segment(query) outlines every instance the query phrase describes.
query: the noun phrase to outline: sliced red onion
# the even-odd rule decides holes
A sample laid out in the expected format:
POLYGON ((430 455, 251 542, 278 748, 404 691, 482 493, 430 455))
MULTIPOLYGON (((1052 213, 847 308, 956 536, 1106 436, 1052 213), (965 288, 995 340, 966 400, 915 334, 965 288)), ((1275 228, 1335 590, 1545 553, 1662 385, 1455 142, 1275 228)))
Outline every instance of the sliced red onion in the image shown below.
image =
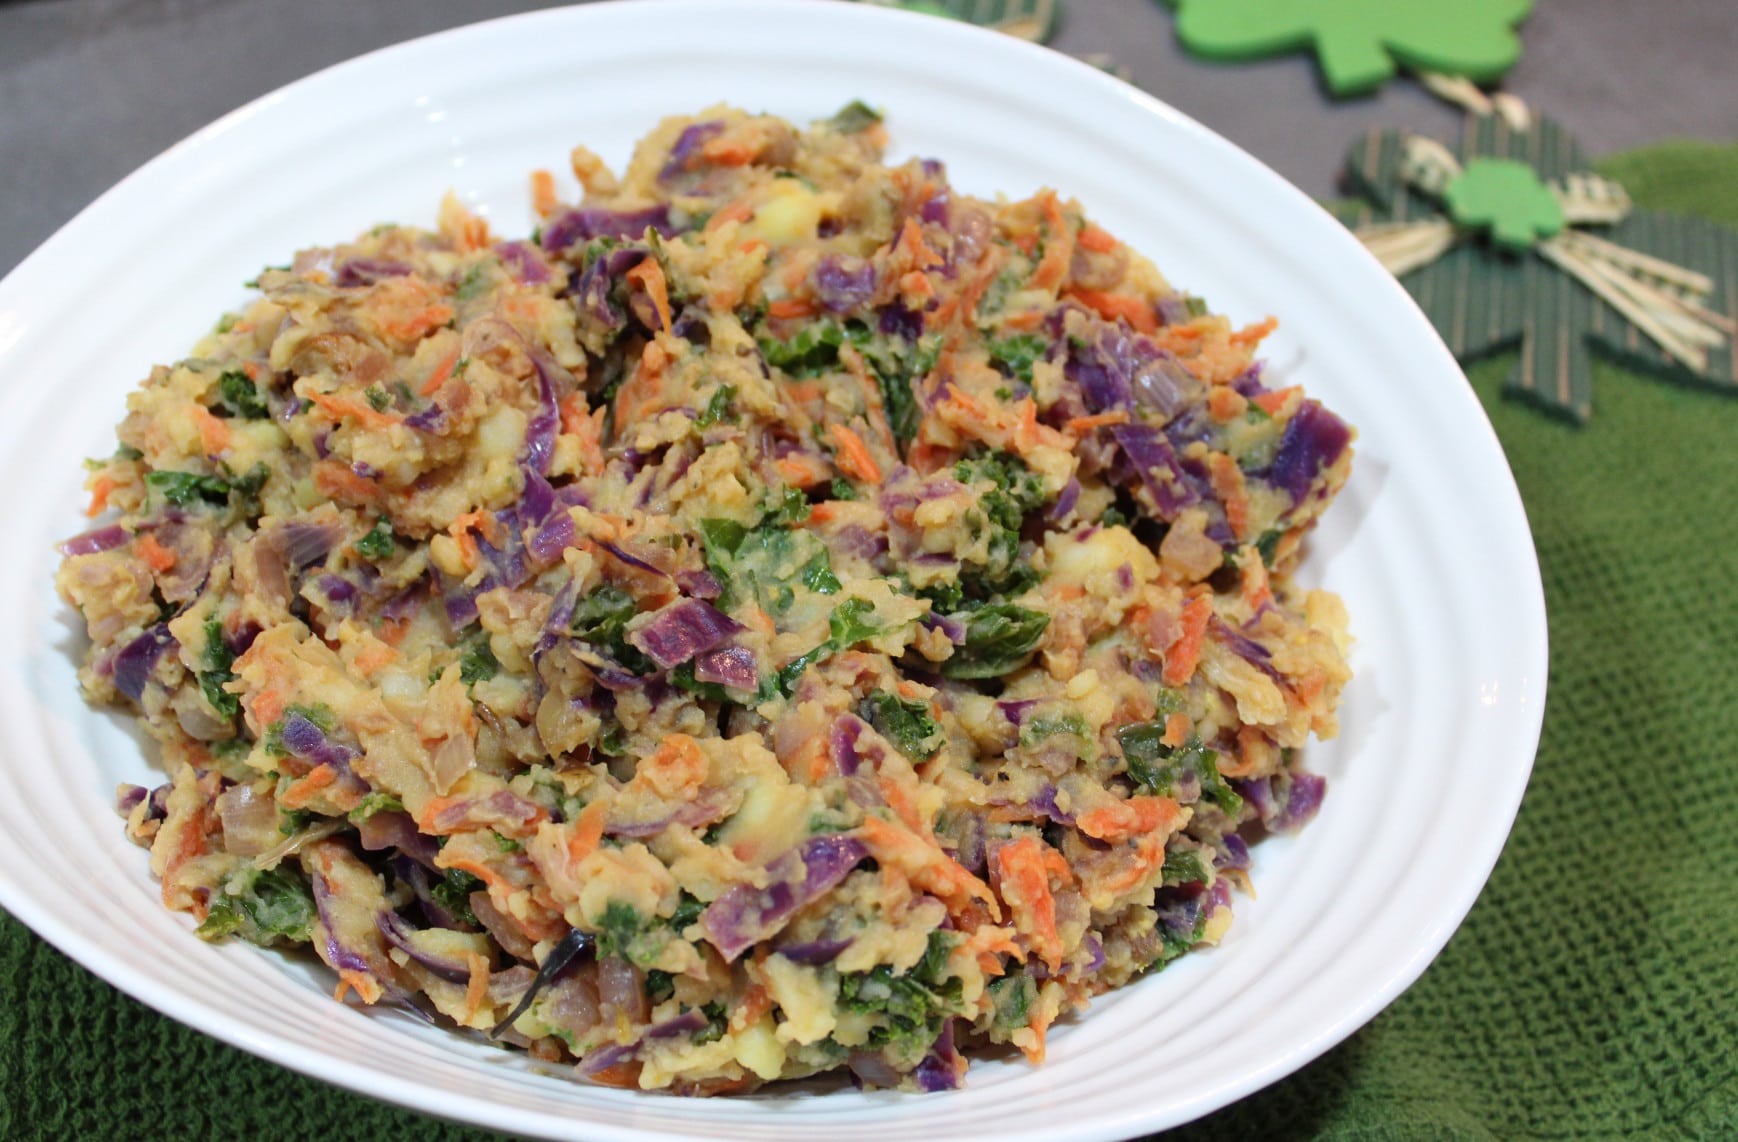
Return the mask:
POLYGON ((1003 700, 996 703, 998 709, 1011 724, 1017 727, 1022 725, 1026 716, 1038 703, 1038 699, 1025 699, 1021 700, 1003 700))
POLYGON ((403 811, 386 810, 370 814, 356 825, 359 843, 364 850, 373 852, 395 850, 431 870, 436 869, 435 858, 440 849, 433 837, 421 833, 410 815, 403 811))
POLYGON ((538 970, 532 982, 511 1012, 490 1031, 489 1038, 496 1039, 527 1011, 541 990, 556 980, 582 953, 594 950, 595 936, 579 929, 570 929, 549 953, 538 970))
POLYGON ((1075 816, 1060 809, 1057 803, 1057 788, 1053 785, 1046 783, 1034 799, 1031 807, 1041 815, 1059 824, 1072 827, 1075 823, 1075 816))
POLYGON ((707 938, 729 963, 734 961, 753 944, 778 932, 798 909, 834 888, 867 856, 867 849, 859 839, 842 833, 809 838, 800 848, 783 854, 768 869, 770 881, 766 889, 736 884, 711 903, 702 914, 700 924, 707 938))
POLYGON ((669 204, 658 204, 635 211, 615 211, 599 207, 577 207, 567 209, 542 229, 541 244, 545 251, 561 253, 576 245, 601 237, 622 239, 641 238, 649 227, 663 237, 673 237, 685 228, 673 224, 669 204))
POLYGON ((147 798, 149 792, 145 787, 132 784, 123 784, 118 787, 114 804, 117 812, 123 816, 129 815, 133 809, 147 798))
POLYGON ((1169 355, 1159 351, 1159 356, 1140 361, 1131 375, 1131 388, 1134 402, 1159 414, 1165 420, 1172 419, 1184 410, 1197 404, 1204 398, 1205 387, 1169 355))
POLYGON ((373 969, 365 955, 347 947, 340 941, 331 905, 335 895, 322 874, 316 868, 310 875, 312 891, 320 921, 325 933, 324 942, 325 960, 336 971, 358 971, 372 974, 373 969))
POLYGON ((690 170, 696 156, 706 144, 725 130, 725 123, 717 120, 709 120, 689 125, 679 134, 658 177, 658 182, 665 185, 690 170))
POLYGON ((563 512, 552 515, 527 542, 527 550, 534 561, 540 564, 551 564, 559 561, 564 551, 574 543, 575 529, 571 516, 563 512))
POLYGON ((94 554, 114 549, 130 541, 132 535, 119 525, 110 525, 82 533, 63 542, 58 547, 59 552, 66 557, 94 554))
POLYGON ((1090 979, 1102 968, 1106 961, 1102 940, 1096 934, 1089 932, 1082 939, 1081 944, 1088 952, 1090 961, 1075 973, 1079 978, 1090 979))
POLYGON ((339 288, 355 288, 370 285, 387 278, 407 276, 413 272, 412 267, 405 263, 393 259, 373 258, 353 258, 343 262, 334 278, 334 284, 339 288))
POLYGON ((112 660, 113 682, 119 691, 135 702, 140 701, 156 664, 165 652, 178 646, 177 640, 169 633, 167 625, 159 622, 122 648, 112 660))
POLYGON ((319 726, 298 710, 293 710, 283 718, 280 741, 290 755, 308 763, 311 768, 325 763, 342 772, 348 772, 350 763, 359 755, 349 747, 331 742, 319 726))
POLYGON ((956 646, 963 645, 967 638, 967 627, 963 620, 950 616, 932 614, 925 615, 921 622, 926 629, 940 629, 947 638, 956 646))
POLYGON ((666 572, 650 563, 631 554, 621 547, 608 541, 596 540, 599 547, 626 565, 662 577, 669 577, 666 572))
POLYGON ((330 602, 336 604, 347 604, 353 601, 357 594, 357 587, 346 579, 334 574, 321 575, 317 582, 319 588, 330 602))
POLYGON ((822 939, 797 943, 784 944, 774 948, 775 952, 794 962, 812 966, 819 966, 833 962, 845 950, 854 942, 851 938, 842 939, 822 939))
POLYGON ((495 254, 519 282, 529 285, 545 284, 552 280, 552 274, 547 264, 534 246, 526 242, 514 240, 498 243, 494 248, 495 254))
POLYGON ((879 1053, 866 1051, 854 1051, 847 1058, 846 1063, 854 1078, 862 1087, 894 1089, 900 1084, 901 1075, 879 1053))
POLYGON ((1209 622, 1209 631, 1214 640, 1223 644, 1234 653, 1276 680, 1281 677, 1280 673, 1272 664, 1270 651, 1214 615, 1209 622))
POLYGON ((572 291, 576 308, 604 330, 617 330, 624 324, 624 317, 612 299, 617 282, 630 270, 651 255, 648 250, 638 245, 606 251, 594 258, 579 275, 572 291))
POLYGON ((942 1031, 929 1051, 912 1073, 919 1088, 928 1093, 957 1089, 966 1066, 965 1061, 955 1046, 954 1020, 950 1018, 945 1021, 942 1031))
POLYGON ((1251 867, 1252 861, 1248 844, 1238 834, 1230 833, 1222 837, 1219 841, 1213 863, 1215 869, 1228 870, 1246 870, 1251 867))
POLYGON ((888 553, 889 545, 886 537, 870 531, 858 524, 848 524, 837 531, 828 540, 829 547, 837 553, 853 555, 871 563, 888 553))
POLYGON ((503 950, 516 959, 528 963, 535 963, 535 946, 522 932, 518 925, 506 914, 496 908, 488 892, 481 890, 469 894, 467 900, 473 915, 480 924, 503 950))
POLYGON ((1167 522, 1174 521, 1183 510, 1201 501, 1201 494, 1190 474, 1183 467, 1165 436, 1152 426, 1131 423, 1113 426, 1111 431, 1118 444, 1133 465, 1150 495, 1160 517, 1167 522))
POLYGON ((526 345, 527 351, 538 375, 538 409, 528 422, 525 439, 524 463, 527 469, 541 475, 547 473, 553 454, 554 440, 561 424, 556 392, 557 387, 567 389, 573 386, 573 376, 548 354, 535 346, 526 345))
POLYGON ((703 599, 682 598, 664 607, 643 627, 627 634, 627 641, 665 669, 684 664, 701 652, 710 650, 743 628, 703 599))
POLYGON ((701 653, 694 658, 694 674, 697 681, 722 685, 730 689, 751 693, 759 690, 759 672, 757 659, 753 651, 744 647, 726 646, 701 653))
POLYGON ((1269 827, 1276 831, 1289 831, 1300 827, 1312 819, 1319 811, 1326 789, 1326 780, 1320 776, 1295 770, 1287 772, 1283 790, 1284 806, 1269 823, 1269 827))
POLYGON ((837 313, 843 313, 862 306, 871 300, 876 290, 876 276, 874 266, 866 259, 850 255, 829 254, 819 259, 812 274, 812 282, 815 295, 827 309, 837 313))
POLYGON ((1351 434, 1345 423, 1314 400, 1305 402, 1285 427, 1269 478, 1270 482, 1288 493, 1295 504, 1302 504, 1319 472, 1336 463, 1350 442, 1351 434))
POLYGON ((699 599, 712 600, 719 598, 722 593, 722 586, 717 578, 708 570, 701 569, 677 572, 675 578, 678 585, 684 593, 699 599))
POLYGON ((290 566, 298 570, 323 558, 336 546, 341 536, 341 529, 335 523, 315 523, 299 520, 290 520, 280 527, 284 555, 290 566))
POLYGON ((691 1036, 709 1027, 709 1019, 697 1009, 691 1009, 649 1028, 634 1043, 610 1045, 587 1055, 578 1068, 581 1075, 591 1076, 638 1059, 647 1043, 685 1035, 691 1036))
POLYGON ((606 824, 605 833, 641 840, 659 835, 673 824, 695 829, 721 820, 730 810, 735 798, 725 789, 707 788, 700 791, 692 801, 656 820, 641 822, 623 822, 611 821, 606 824))
POLYGON ((879 331, 883 334, 900 337, 908 341, 914 342, 921 338, 924 328, 923 315, 896 302, 883 308, 880 312, 878 324, 879 331))
POLYGON ((405 417, 402 423, 406 426, 429 435, 438 435, 446 431, 447 421, 445 409, 438 403, 431 401, 427 406, 405 417))
POLYGON ((1047 522, 1055 523, 1066 517, 1074 508, 1078 502, 1081 489, 1077 479, 1071 476, 1056 499, 1046 511, 1044 517, 1047 522))
POLYGON ((846 778, 854 777, 860 768, 862 759, 857 747, 861 734, 869 728, 866 722, 854 715, 844 714, 835 721, 829 732, 829 754, 838 772, 846 778))
POLYGON ((388 943, 404 952, 414 961, 420 964, 438 977, 455 984, 466 984, 471 975, 469 963, 434 954, 422 948, 415 940, 416 931, 398 912, 383 910, 376 914, 376 926, 388 943))

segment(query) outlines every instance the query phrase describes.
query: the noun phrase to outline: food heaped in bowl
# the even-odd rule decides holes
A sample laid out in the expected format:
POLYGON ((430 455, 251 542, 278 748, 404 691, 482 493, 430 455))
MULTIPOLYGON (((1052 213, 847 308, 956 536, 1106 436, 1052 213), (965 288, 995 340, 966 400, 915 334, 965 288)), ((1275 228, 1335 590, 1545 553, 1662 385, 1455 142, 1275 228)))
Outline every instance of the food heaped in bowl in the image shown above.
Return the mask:
POLYGON ((531 180, 542 225, 529 241, 501 240, 449 198, 434 233, 391 225, 260 273, 258 299, 132 395, 115 454, 93 467, 91 509, 117 518, 68 542, 58 582, 92 638, 81 679, 94 701, 130 704, 161 747, 170 781, 120 793, 130 835, 149 846, 166 905, 198 916, 201 936, 310 947, 337 973, 337 996, 409 1004, 609 1083, 713 1094, 847 1067, 865 1085, 951 1088, 974 1045, 1011 1043, 1040 1060, 1047 1026, 1096 995, 1224 934, 1254 835, 1307 821, 1324 791, 1296 755, 1311 733, 1331 735, 1345 668, 1346 619, 1337 598, 1293 586, 1299 543, 1350 471, 1350 428, 1295 388, 1269 388, 1254 354, 1272 321, 1237 330, 1055 194, 990 204, 955 192, 936 161, 883 166, 880 117, 858 104, 805 129, 719 107, 656 127, 619 180, 583 148, 572 155, 584 202, 564 205, 547 173, 531 180))

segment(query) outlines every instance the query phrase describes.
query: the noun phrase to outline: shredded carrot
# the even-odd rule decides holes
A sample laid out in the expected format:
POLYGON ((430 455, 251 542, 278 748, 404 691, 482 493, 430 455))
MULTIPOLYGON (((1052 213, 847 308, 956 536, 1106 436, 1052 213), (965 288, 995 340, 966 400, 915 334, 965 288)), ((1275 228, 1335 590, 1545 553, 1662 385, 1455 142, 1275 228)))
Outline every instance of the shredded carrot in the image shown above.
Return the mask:
POLYGON ((767 316, 778 319, 791 319, 813 317, 818 311, 816 305, 808 299, 786 298, 768 303, 767 316))
POLYGON ((348 417, 370 429, 381 429, 388 428, 398 423, 396 418, 374 409, 365 404, 341 395, 317 392, 311 395, 314 403, 336 419, 348 417))
POLYGON ((1005 316, 1002 320, 1002 325, 1006 328, 1018 331, 1025 331, 1037 328, 1045 319, 1047 315, 1043 309, 1033 309, 1005 316))
POLYGON ((334 783, 337 778, 337 772, 334 767, 327 763, 322 763, 311 770, 304 776, 290 783, 278 796, 279 805, 292 809, 304 808, 319 791, 334 783))
POLYGON ((533 208, 540 217, 547 217, 553 214, 560 206, 553 174, 549 170, 534 170, 530 176, 533 208))
POLYGON ((1128 422, 1129 416, 1125 410, 1114 410, 1094 415, 1072 418, 1065 422, 1064 428, 1070 433, 1079 436, 1103 426, 1120 425, 1128 422))
POLYGON ((645 291, 652 302, 660 321, 660 332, 668 332, 672 327, 671 308, 668 295, 668 283, 661 265, 653 258, 648 257, 640 262, 626 273, 625 280, 632 285, 637 285, 645 291))
POLYGON ((701 154, 703 158, 714 165, 723 166, 743 166, 751 163, 757 149, 739 135, 735 136, 725 134, 711 140, 702 147, 701 154))
POLYGON ((1272 599, 1268 575, 1265 563, 1259 557, 1240 560, 1240 587, 1243 598, 1252 611, 1257 611, 1272 599))
POLYGON ((280 691, 273 689, 266 689, 257 694, 251 704, 251 712, 261 728, 268 726, 277 721, 282 715, 286 705, 285 697, 280 691))
POLYGON ((1098 840, 1117 843, 1138 835, 1166 832, 1181 813, 1177 803, 1169 798, 1149 796, 1136 796, 1123 801, 1107 804, 1077 816, 1077 827, 1085 834, 1098 840))
POLYGON ((774 467, 783 482, 790 486, 805 490, 826 482, 831 476, 826 466, 816 459, 803 453, 793 453, 774 461, 774 467))
POLYGON ((1209 455, 1208 462, 1210 482, 1215 493, 1223 503, 1227 522, 1234 538, 1240 541, 1249 535, 1249 514, 1251 507, 1245 478, 1235 459, 1226 453, 1216 452, 1209 455))
POLYGON ((1248 400, 1235 389, 1227 385, 1216 385, 1209 391, 1207 403, 1208 411, 1215 421, 1222 423, 1228 423, 1243 415, 1248 405, 1248 400))
POLYGON ((937 896, 956 914, 970 907, 973 899, 982 901, 997 918, 1000 914, 995 895, 988 886, 961 866, 939 847, 898 824, 871 815, 865 818, 859 830, 861 839, 878 862, 892 864, 907 876, 914 885, 937 896))
POLYGON ((588 805, 574 818, 572 834, 569 839, 567 847, 570 860, 576 865, 596 850, 601 842, 607 818, 607 804, 599 799, 588 805))
POLYGON ((177 558, 174 552, 162 546, 153 533, 145 531, 136 538, 133 549, 143 559, 153 572, 161 573, 170 570, 176 565, 177 558))
POLYGON ((91 499, 85 513, 89 517, 94 517, 100 514, 106 509, 109 498, 118 482, 111 476, 106 473, 96 478, 91 487, 91 499))
POLYGON ((390 645, 380 642, 368 646, 357 654, 354 660, 355 669, 364 676, 369 676, 397 659, 397 651, 390 645))
POLYGON ((998 887, 1003 900, 1007 903, 1018 929, 1031 940, 1034 950, 1054 972, 1061 968, 1063 948, 1056 924, 1055 901, 1049 885, 1048 874, 1042 850, 1047 847, 1032 835, 1025 835, 999 848, 995 857, 998 887))
POLYGON ((922 270, 938 267, 946 261, 927 244, 923 236, 922 226, 915 217, 907 217, 894 249, 896 255, 904 259, 904 265, 913 270, 922 270))
POLYGON ((1073 251, 1073 235, 1054 192, 1046 190, 1040 198, 1046 225, 1044 252, 1031 278, 1031 285, 1041 289, 1053 289, 1061 285, 1068 273, 1073 251))
POLYGON ((1255 404, 1270 415, 1277 415, 1293 394, 1301 391, 1298 387, 1294 386, 1259 394, 1252 398, 1255 404))
POLYGON ((1206 594, 1195 596, 1185 607, 1181 617, 1182 633, 1166 652, 1162 677, 1165 684, 1173 688, 1185 685, 1194 674, 1200 655, 1208 622, 1213 610, 1211 600, 1206 594))
POLYGON ((482 1007, 488 993, 490 974, 489 960, 475 952, 467 952, 466 957, 469 974, 466 993, 464 1023, 470 1023, 482 1007))
POLYGON ((829 435, 838 448, 836 463, 846 475, 861 481, 878 485, 882 479, 881 470, 862 439, 855 431, 842 424, 836 423, 829 426, 829 435))
POLYGON ((1099 253, 1110 253, 1117 249, 1120 244, 1117 239, 1108 232, 1095 224, 1089 223, 1082 228, 1077 239, 1079 245, 1090 252, 1099 253))
POLYGON ((639 1085, 639 1078, 643 1065, 637 1061, 630 1061, 592 1072, 588 1077, 591 1081, 603 1086, 620 1089, 637 1089, 639 1085))
POLYGON ((950 389, 948 400, 954 405, 970 416, 981 420, 984 415, 984 409, 975 399, 958 387, 950 389))
POLYGON ((771 1010, 773 1001, 769 991, 764 985, 757 983, 746 990, 731 1016, 730 1025, 733 1030, 741 1031, 759 1022, 763 1016, 771 1010))
POLYGON ((382 986, 369 972, 352 969, 339 969, 339 982, 334 991, 334 998, 341 1003, 348 989, 353 989, 364 1004, 371 1005, 377 1002, 384 993, 382 986))
POLYGON ((231 431, 226 422, 214 415, 202 405, 193 404, 190 410, 190 415, 200 434, 202 443, 208 454, 215 454, 228 448, 231 443, 231 431))
POLYGON ((736 201, 713 213, 703 229, 707 232, 712 232, 731 222, 747 222, 755 213, 753 202, 745 198, 736 201))
POLYGON ((877 785, 888 805, 905 825, 913 832, 921 835, 928 832, 920 818, 918 807, 910 792, 904 785, 885 773, 878 774, 877 785))
POLYGON ((684 733, 674 733, 665 738, 654 752, 640 762, 634 780, 641 781, 664 799, 686 799, 704 782, 709 771, 707 760, 694 738, 684 733))
POLYGON ((1229 340, 1232 344, 1240 346, 1253 346, 1258 344, 1278 327, 1277 318, 1270 316, 1261 322, 1247 326, 1229 336, 1229 340))
POLYGON ((1176 712, 1167 716, 1163 735, 1161 740, 1164 745, 1175 748, 1185 745, 1193 728, 1193 722, 1189 715, 1181 712, 1176 712))
POLYGON ((455 348, 437 364, 419 390, 421 396, 430 397, 453 375, 460 357, 460 348, 455 348))
POLYGON ((836 504, 831 501, 824 501, 811 506, 808 518, 808 522, 812 524, 824 524, 830 522, 837 517, 838 511, 836 504))
POLYGON ((1159 328, 1156 312, 1152 304, 1140 298, 1125 294, 1108 293, 1076 287, 1070 290, 1067 295, 1092 309, 1108 320, 1122 319, 1137 331, 1150 334, 1159 328))

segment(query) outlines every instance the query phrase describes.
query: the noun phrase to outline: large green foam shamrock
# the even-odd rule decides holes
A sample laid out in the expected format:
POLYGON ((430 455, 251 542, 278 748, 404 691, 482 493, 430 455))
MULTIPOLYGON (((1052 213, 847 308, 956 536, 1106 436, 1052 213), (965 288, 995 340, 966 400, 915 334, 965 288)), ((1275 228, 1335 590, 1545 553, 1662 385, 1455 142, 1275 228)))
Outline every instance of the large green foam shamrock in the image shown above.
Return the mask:
POLYGON ((1551 238, 1548 210, 1541 211, 1533 191, 1621 194, 1621 189, 1598 178, 1571 135, 1554 122, 1536 115, 1520 127, 1496 114, 1473 114, 1456 149, 1394 131, 1371 132, 1350 148, 1345 169, 1347 188, 1357 199, 1335 205, 1336 213, 1365 238, 1412 234, 1422 243, 1414 257, 1386 257, 1455 355, 1465 363, 1511 349, 1520 352, 1504 391, 1578 424, 1593 412, 1591 352, 1666 379, 1738 397, 1738 359, 1730 333, 1738 332, 1738 231, 1702 219, 1661 213, 1614 210, 1615 223, 1565 225, 1551 238), (1504 177, 1533 190, 1473 197, 1485 208, 1463 217, 1449 201, 1454 180, 1435 187, 1419 175, 1419 152, 1438 152, 1466 178, 1479 170, 1508 170, 1504 177), (1481 240, 1481 231, 1504 215, 1523 252, 1481 240), (1717 328, 1728 332, 1717 340, 1707 335, 1717 328))
POLYGON ((1046 43, 1054 32, 1058 18, 1058 0, 868 0, 881 6, 898 7, 990 27, 1019 38, 1039 43, 1046 43))
POLYGON ((1465 77, 1480 83, 1495 82, 1515 64, 1521 49, 1514 27, 1529 13, 1533 0, 1166 0, 1178 9, 1177 32, 1184 46, 1197 55, 1224 60, 1244 60, 1303 50, 1315 51, 1327 88, 1338 96, 1367 92, 1394 75, 1397 68, 1465 77))

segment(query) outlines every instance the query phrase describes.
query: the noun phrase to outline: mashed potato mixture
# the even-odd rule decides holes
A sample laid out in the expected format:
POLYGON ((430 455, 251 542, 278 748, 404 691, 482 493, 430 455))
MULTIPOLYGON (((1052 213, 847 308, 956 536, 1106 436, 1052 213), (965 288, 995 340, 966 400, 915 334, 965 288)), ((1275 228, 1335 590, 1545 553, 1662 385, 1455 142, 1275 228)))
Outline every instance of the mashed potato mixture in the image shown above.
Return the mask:
POLYGON ((148 848, 166 906, 193 914, 201 937, 309 948, 335 972, 340 1000, 404 1005, 612 1084, 708 1095, 846 1067, 863 1085, 935 1090, 957 1086, 974 1048, 1010 1043, 1038 1061, 1055 1019, 1225 933, 1255 837, 1312 817, 1324 786, 1295 763, 1309 735, 1331 736, 1347 672, 1344 612, 1335 597, 1292 585, 1300 541, 1349 473, 1351 430, 1296 388, 1269 386, 1254 355, 1272 321, 1238 329, 1056 194, 986 203, 952 189, 939 162, 883 165, 880 116, 857 103, 806 129, 721 107, 656 127, 620 179, 583 148, 571 160, 584 196, 569 206, 547 172, 532 177, 537 233, 506 241, 449 198, 434 232, 390 224, 259 274, 256 300, 131 394, 114 455, 91 464, 93 530, 67 541, 57 583, 91 636, 81 679, 92 701, 130 707, 160 746, 168 783, 120 791, 129 835, 148 848))

